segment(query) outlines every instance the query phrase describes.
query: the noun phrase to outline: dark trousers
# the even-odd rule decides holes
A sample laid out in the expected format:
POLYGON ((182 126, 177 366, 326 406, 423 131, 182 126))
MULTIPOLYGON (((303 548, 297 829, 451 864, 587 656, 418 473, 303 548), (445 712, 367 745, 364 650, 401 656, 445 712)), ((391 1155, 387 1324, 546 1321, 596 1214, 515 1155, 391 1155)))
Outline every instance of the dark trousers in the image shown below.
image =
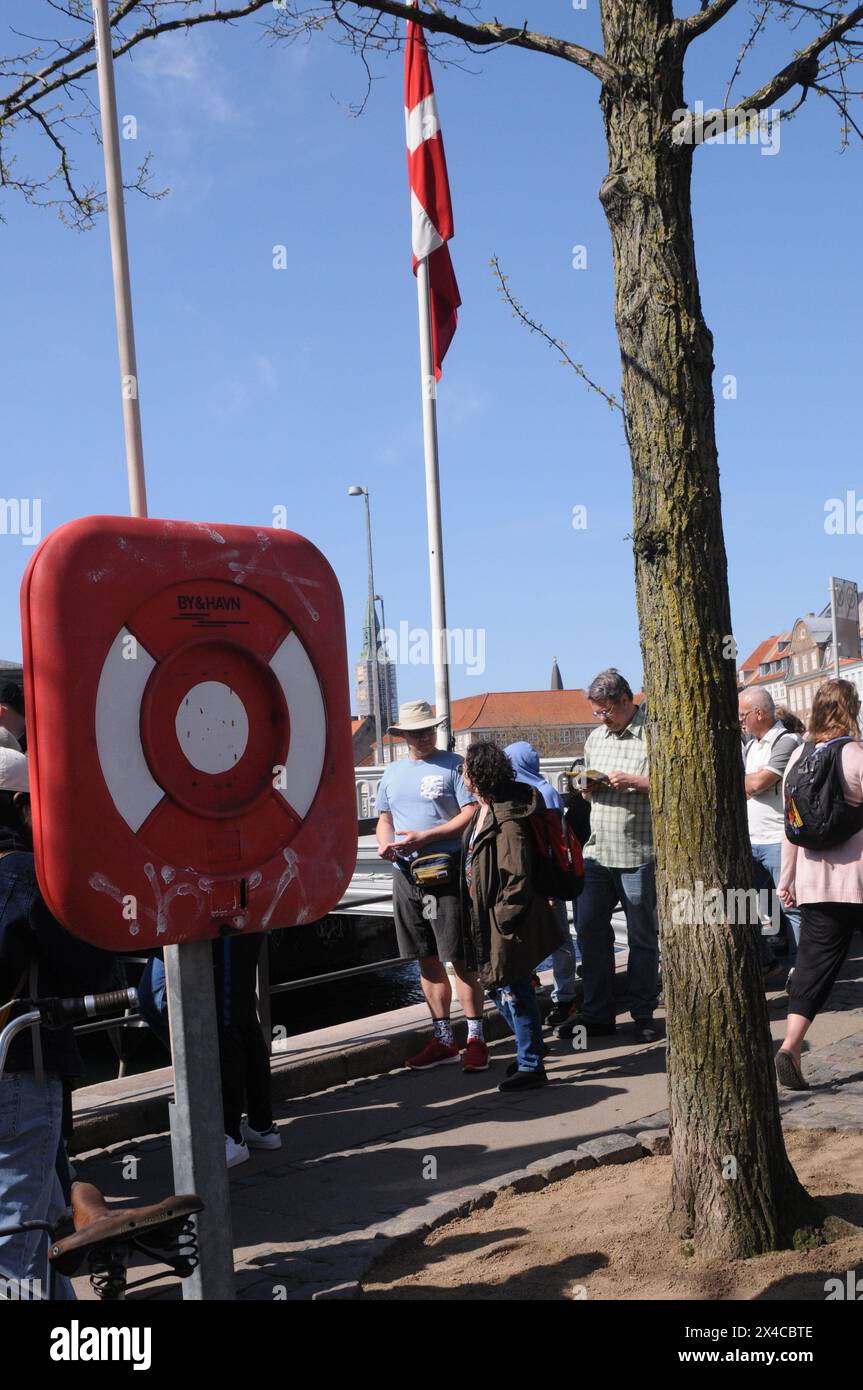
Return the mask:
POLYGON ((855 928, 863 932, 863 905, 843 903, 802 904, 801 911, 801 933, 787 1011, 812 1020, 823 1006, 847 956, 855 928))
POLYGON ((246 1108, 249 1125, 260 1132, 269 1128, 272 1123, 269 1053, 257 1015, 256 1002, 256 974, 259 955, 265 938, 260 932, 244 937, 227 937, 214 943, 215 985, 225 1132, 237 1141, 241 1136, 241 1115, 246 1108))
MULTIPOLYGON (((264 937, 256 932, 246 937, 227 937, 213 942, 214 980, 225 1132, 238 1142, 245 1097, 250 1126, 261 1132, 272 1124, 269 1055, 256 1012, 256 978, 257 964, 264 937)), ((170 1051, 165 970, 161 955, 149 960, 138 986, 140 1013, 170 1051)))

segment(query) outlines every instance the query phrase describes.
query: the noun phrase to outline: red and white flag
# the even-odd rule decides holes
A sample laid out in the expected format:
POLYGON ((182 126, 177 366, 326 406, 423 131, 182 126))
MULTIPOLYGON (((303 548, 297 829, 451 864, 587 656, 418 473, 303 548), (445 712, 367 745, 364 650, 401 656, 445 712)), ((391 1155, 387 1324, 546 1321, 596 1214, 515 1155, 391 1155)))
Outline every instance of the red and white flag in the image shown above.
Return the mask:
POLYGON ((418 260, 428 257, 435 378, 441 378, 441 365, 457 326, 457 309, 461 302, 447 243, 454 233, 451 202, 444 151, 428 56, 422 27, 410 20, 405 51, 405 112, 412 219, 413 271, 416 276, 418 260))

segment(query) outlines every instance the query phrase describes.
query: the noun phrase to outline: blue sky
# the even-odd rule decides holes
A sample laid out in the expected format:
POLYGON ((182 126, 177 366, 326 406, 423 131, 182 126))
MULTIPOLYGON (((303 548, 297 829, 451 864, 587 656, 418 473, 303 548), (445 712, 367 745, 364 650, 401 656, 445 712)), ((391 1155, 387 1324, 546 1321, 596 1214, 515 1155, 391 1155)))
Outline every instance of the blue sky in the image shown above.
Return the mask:
MULTIPOLYGON (((117 65, 119 113, 137 117, 138 140, 122 142, 127 171, 150 149, 156 186, 171 189, 159 203, 129 195, 128 214, 150 515, 271 525, 276 507, 333 562, 345 595, 350 659, 359 655, 366 577, 363 505, 346 494, 353 482, 371 488, 377 590, 385 595, 388 625, 427 626, 429 609, 416 312, 405 161, 401 58, 378 61, 366 114, 354 120, 346 109, 364 90, 358 61, 322 36, 293 49, 268 43, 256 20, 157 40, 117 65), (273 246, 287 247, 287 269, 273 269, 273 246)), ((452 695, 546 687, 554 655, 568 686, 582 685, 612 663, 641 683, 632 562, 630 470, 618 417, 513 318, 496 292, 488 257, 498 254, 515 293, 609 391, 620 390, 609 237, 596 192, 607 169, 596 81, 572 64, 507 50, 434 71, 456 217, 452 253, 464 304, 438 395, 449 626, 486 631, 484 672, 453 669, 452 695), (572 269, 573 246, 587 247, 587 270, 572 269), (573 506, 587 507, 587 529, 572 529, 573 506)), ((863 485, 860 463, 860 283, 852 248, 860 243, 863 189, 858 148, 839 153, 839 122, 829 102, 813 98, 782 131, 779 153, 719 145, 698 150, 693 192, 702 303, 715 340, 718 435, 734 631, 742 657, 762 638, 826 603, 829 574, 863 580, 859 536, 825 534, 825 501, 863 485), (737 377, 737 400, 722 400, 721 379, 737 377)), ((43 533, 80 514, 127 510, 107 225, 82 235, 12 198, 1 209, 4 362, 0 380, 3 497, 41 498, 43 533)), ((719 106, 750 17, 746 5, 691 49, 686 99, 719 106)), ((496 15, 599 47, 597 1, 576 12, 563 0, 500 1, 496 15)), ((0 535, 0 657, 20 655, 17 587, 32 550, 16 535, 0 535)), ((741 95, 790 58, 802 39, 775 24, 745 71, 741 95)), ((3 52, 19 47, 6 25, 44 34, 57 26, 41 0, 5 0, 3 52)), ((400 698, 432 697, 428 667, 399 666, 400 698)), ((101 152, 82 137, 74 147, 80 170, 101 179, 101 152)), ((29 139, 20 143, 21 162, 49 158, 29 139)))

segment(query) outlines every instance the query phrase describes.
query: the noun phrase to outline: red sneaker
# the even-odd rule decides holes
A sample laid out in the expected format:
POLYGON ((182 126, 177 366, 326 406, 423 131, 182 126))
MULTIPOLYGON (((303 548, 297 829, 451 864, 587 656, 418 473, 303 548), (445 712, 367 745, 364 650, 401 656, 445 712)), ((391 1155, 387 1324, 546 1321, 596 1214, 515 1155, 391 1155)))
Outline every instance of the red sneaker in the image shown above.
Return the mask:
POLYGON ((435 1038, 430 1041, 417 1055, 407 1060, 406 1065, 409 1069, 416 1070, 430 1069, 442 1065, 454 1063, 459 1060, 460 1051, 457 1045, 447 1046, 435 1038))
POLYGON ((466 1048, 462 1056, 463 1072, 470 1073, 487 1070, 489 1065, 488 1050, 486 1043, 478 1038, 470 1038, 467 1043, 466 1048))

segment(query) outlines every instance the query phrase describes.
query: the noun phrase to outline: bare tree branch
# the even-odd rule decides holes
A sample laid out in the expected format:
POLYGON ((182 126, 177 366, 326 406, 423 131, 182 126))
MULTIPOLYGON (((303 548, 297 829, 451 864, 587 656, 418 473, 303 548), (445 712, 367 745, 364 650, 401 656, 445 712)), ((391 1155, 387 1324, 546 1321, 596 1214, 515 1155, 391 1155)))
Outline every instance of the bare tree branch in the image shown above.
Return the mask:
MULTIPOLYGON (((444 33, 480 48, 504 45, 522 48, 561 58, 589 71, 605 84, 614 84, 623 74, 617 66, 593 51, 568 41, 528 30, 526 22, 521 28, 505 26, 496 21, 492 23, 468 24, 438 9, 430 13, 398 0, 374 0, 372 4, 360 5, 357 0, 347 0, 355 8, 376 10, 383 14, 408 21, 415 21, 431 33, 444 33)), ((341 9, 346 0, 330 0, 334 9, 341 9)))
POLYGON ((766 83, 730 109, 764 110, 789 92, 795 85, 812 86, 818 75, 818 60, 822 52, 863 20, 863 3, 841 16, 821 34, 817 36, 796 55, 794 59, 766 83))
POLYGON ((581 364, 575 362, 569 353, 564 342, 556 338, 532 318, 514 297, 509 287, 508 278, 502 271, 497 255, 490 259, 490 264, 498 281, 498 291, 511 307, 513 313, 528 329, 532 333, 538 333, 547 343, 561 354, 561 360, 564 365, 570 365, 587 386, 602 397, 611 408, 620 411, 626 426, 626 416, 624 408, 616 397, 599 386, 587 373, 581 364))
POLYGON ((740 50, 735 67, 726 90, 723 106, 728 106, 735 82, 740 74, 744 61, 764 27, 770 12, 770 0, 762 0, 760 12, 756 17, 749 35, 740 50))
POLYGON ((709 30, 737 4, 738 0, 712 0, 712 3, 705 3, 699 12, 676 22, 677 30, 685 45, 689 44, 692 40, 709 30))

